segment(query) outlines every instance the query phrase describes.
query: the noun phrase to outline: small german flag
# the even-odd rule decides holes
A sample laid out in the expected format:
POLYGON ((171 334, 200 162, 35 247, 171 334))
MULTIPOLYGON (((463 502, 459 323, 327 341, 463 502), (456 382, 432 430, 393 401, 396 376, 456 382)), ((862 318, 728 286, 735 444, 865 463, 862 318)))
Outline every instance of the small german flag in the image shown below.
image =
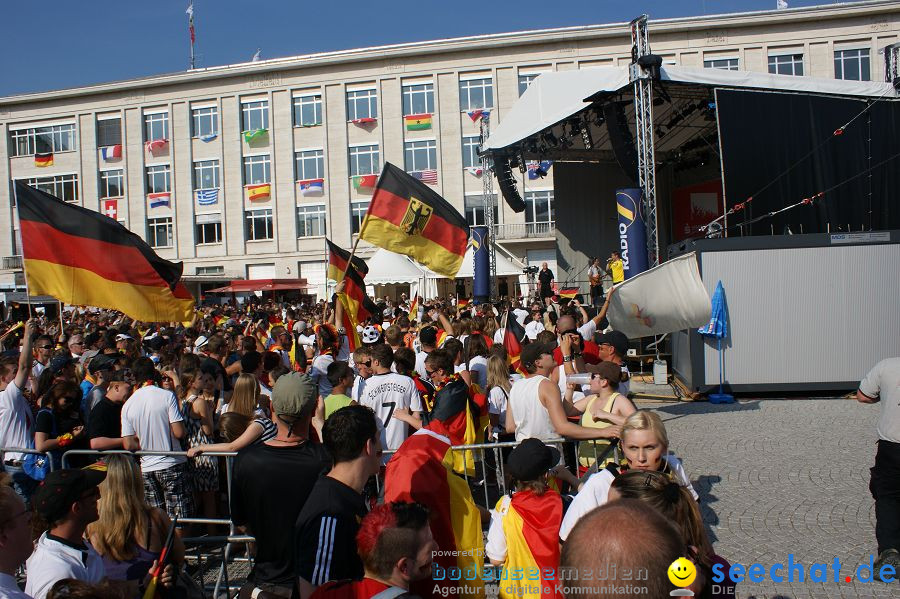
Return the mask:
POLYGON ((468 241, 468 225, 464 217, 443 198, 428 186, 390 163, 386 163, 379 179, 360 232, 359 238, 390 251, 407 255, 436 272, 449 278, 455 278, 463 261, 468 241))
POLYGON ((574 299, 579 292, 579 287, 564 287, 559 290, 559 297, 567 299, 574 299))
POLYGON ((97 212, 67 203, 46 193, 16 181, 15 188, 21 230, 24 267, 30 292, 35 295, 49 295, 69 304, 91 306, 119 310, 134 319, 146 322, 183 322, 192 320, 195 300, 180 281, 183 265, 162 259, 139 237, 114 220, 97 212))
POLYGON ((410 305, 409 312, 409 318, 413 319, 417 318, 418 310, 419 305, 421 304, 421 300, 420 295, 416 294, 413 299, 410 305))
POLYGON ((46 153, 35 153, 34 158, 34 165, 37 167, 46 167, 54 165, 54 157, 52 152, 48 152, 46 153))
POLYGON ((347 335, 350 350, 353 351, 362 344, 356 326, 378 311, 377 305, 366 295, 364 277, 369 268, 361 258, 354 256, 352 260, 353 268, 347 268, 350 261, 350 253, 326 239, 329 255, 327 277, 336 281, 345 280, 344 292, 337 296, 343 307, 343 326, 347 335))
POLYGON ((513 369, 521 374, 527 374, 524 368, 521 364, 520 356, 522 347, 522 342, 526 335, 524 328, 519 323, 514 314, 507 310, 505 321, 503 341, 504 348, 507 350, 507 362, 513 369))
POLYGON ((457 301, 457 309, 459 310, 463 310, 467 308, 470 304, 470 300, 466 298, 459 298, 457 301))
MULTIPOLYGON (((328 259, 327 278, 338 282, 344 278, 343 276, 347 269, 347 264, 350 259, 350 252, 338 246, 326 238, 329 261, 328 259)), ((354 267, 364 278, 368 271, 368 266, 366 262, 358 256, 354 256, 352 262, 354 267)))

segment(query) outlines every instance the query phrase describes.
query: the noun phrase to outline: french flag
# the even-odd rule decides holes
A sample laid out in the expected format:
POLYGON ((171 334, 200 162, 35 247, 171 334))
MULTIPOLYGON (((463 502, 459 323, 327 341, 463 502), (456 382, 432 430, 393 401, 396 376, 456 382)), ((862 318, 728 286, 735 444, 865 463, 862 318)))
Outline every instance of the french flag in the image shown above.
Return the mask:
POLYGON ((122 156, 122 145, 120 144, 111 146, 103 147, 101 149, 102 160, 107 161, 116 159, 120 159, 122 156))

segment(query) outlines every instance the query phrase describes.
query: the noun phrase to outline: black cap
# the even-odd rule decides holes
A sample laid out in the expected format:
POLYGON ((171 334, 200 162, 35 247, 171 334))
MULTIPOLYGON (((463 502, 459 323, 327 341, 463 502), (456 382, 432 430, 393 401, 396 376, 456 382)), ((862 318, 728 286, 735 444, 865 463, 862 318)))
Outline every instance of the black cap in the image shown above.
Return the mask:
POLYGON ((425 327, 420 331, 419 336, 420 342, 430 346, 435 344, 437 340, 437 330, 433 327, 425 327))
POLYGON ((532 364, 543 354, 548 354, 552 355, 557 346, 555 342, 550 343, 529 343, 522 348, 520 355, 521 362, 524 364, 532 364))
POLYGON ((92 359, 91 359, 87 370, 92 374, 94 374, 103 370, 111 369, 115 366, 117 359, 113 356, 105 354, 99 354, 92 359))
POLYGON ((620 357, 624 357, 627 353, 629 343, 626 335, 620 331, 610 331, 599 338, 598 345, 607 344, 611 345, 614 349, 616 354, 620 357))
POLYGON ((510 454, 507 460, 506 471, 517 481, 524 482, 536 480, 560 462, 560 452, 554 447, 546 445, 537 438, 529 438, 522 441, 510 454))
POLYGON ((32 498, 32 505, 35 510, 45 520, 51 523, 57 521, 68 513, 71 505, 83 496, 85 492, 99 485, 106 477, 106 466, 99 463, 83 469, 62 469, 49 472, 44 480, 37 488, 32 498))
POLYGON ((76 361, 70 356, 63 355, 52 358, 48 365, 48 370, 55 375, 60 373, 65 368, 76 361))

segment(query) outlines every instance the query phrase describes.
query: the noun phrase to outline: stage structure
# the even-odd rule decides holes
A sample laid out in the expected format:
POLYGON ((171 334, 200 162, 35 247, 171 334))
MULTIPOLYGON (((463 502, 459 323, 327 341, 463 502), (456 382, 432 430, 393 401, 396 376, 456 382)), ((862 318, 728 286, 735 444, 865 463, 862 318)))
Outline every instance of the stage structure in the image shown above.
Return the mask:
MULTIPOLYGON (((483 200, 485 224, 487 231, 490 273, 490 301, 495 302, 498 298, 497 268, 496 261, 496 252, 493 239, 496 230, 494 219, 494 204, 493 178, 491 174, 493 170, 493 163, 490 153, 482 151, 480 156, 481 160, 483 191, 482 200, 483 200)), ((479 148, 483 149, 490 133, 490 112, 482 112, 479 129, 480 135, 479 148)))

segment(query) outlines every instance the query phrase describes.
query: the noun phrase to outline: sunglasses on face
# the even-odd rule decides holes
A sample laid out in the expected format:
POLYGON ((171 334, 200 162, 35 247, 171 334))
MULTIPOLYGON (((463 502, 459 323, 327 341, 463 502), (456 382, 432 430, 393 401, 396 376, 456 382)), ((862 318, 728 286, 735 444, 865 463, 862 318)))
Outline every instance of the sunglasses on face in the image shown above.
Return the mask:
POLYGON ((44 345, 40 346, 37 346, 38 349, 49 350, 49 349, 53 349, 53 346, 51 345, 44 345))
POLYGON ((366 360, 368 361, 360 362, 361 365, 368 367, 371 367, 372 361, 373 360, 366 360))

